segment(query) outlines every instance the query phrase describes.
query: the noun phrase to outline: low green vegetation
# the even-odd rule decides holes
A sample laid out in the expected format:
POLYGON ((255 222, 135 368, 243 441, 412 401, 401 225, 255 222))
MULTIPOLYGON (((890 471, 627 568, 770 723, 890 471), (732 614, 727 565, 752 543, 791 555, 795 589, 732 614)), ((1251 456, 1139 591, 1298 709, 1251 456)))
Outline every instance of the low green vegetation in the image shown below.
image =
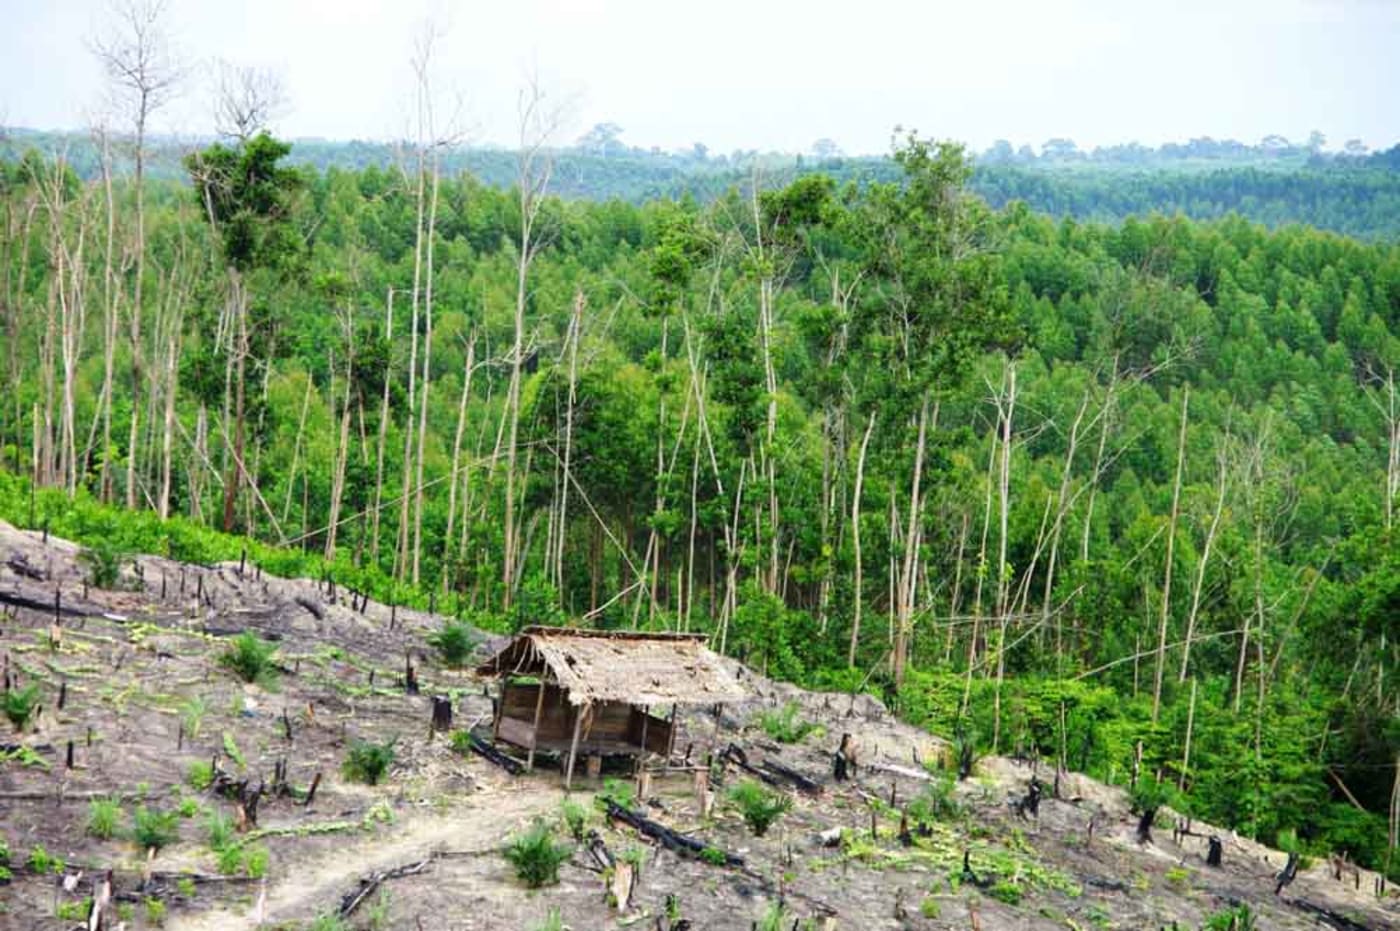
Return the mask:
POLYGON ((586 806, 572 799, 565 799, 560 805, 560 817, 570 836, 577 842, 582 842, 590 816, 590 811, 586 806))
POLYGON ((556 842, 552 831, 545 821, 537 820, 530 828, 510 839, 503 852, 506 859, 514 867, 517 878, 529 888, 537 888, 558 883, 559 867, 571 856, 573 849, 570 845, 556 842))
POLYGON ((231 639, 228 646, 220 658, 220 665, 232 672, 239 679, 247 683, 269 684, 275 680, 275 665, 276 644, 265 640, 250 631, 244 631, 231 639))
POLYGON ((116 589, 121 581, 121 571, 130 558, 130 554, 111 541, 98 541, 80 551, 79 558, 86 568, 88 583, 96 589, 116 589))
POLYGON ((163 811, 142 806, 138 806, 133 813, 131 835, 133 841, 139 849, 157 851, 177 841, 179 836, 179 813, 175 811, 163 811))
POLYGON ((450 620, 442 629, 429 635, 427 639, 430 645, 434 647, 445 665, 454 668, 460 668, 469 661, 477 641, 475 632, 467 624, 450 620))
POLYGON ((120 802, 114 798, 92 799, 89 803, 85 829, 87 834, 99 840, 107 840, 116 836, 124 815, 120 802))
POLYGON ((789 796, 768 788, 756 780, 747 779, 740 782, 728 791, 727 798, 739 811, 744 821, 756 836, 763 836, 772 824, 792 808, 793 802, 789 796))
POLYGON ((348 780, 373 786, 378 784, 387 774, 395 758, 395 739, 380 743, 357 739, 353 741, 347 751, 341 767, 342 775, 348 780))
POLYGON ((214 776, 214 768, 212 762, 208 760, 197 760, 189 764, 186 771, 186 782, 197 791, 202 791, 206 789, 212 784, 214 776))
POLYGON ((1202 926, 1202 931, 1254 931, 1258 927, 1255 916, 1247 904, 1241 904, 1212 914, 1202 926))
POLYGON ((799 743, 807 737, 820 729, 820 725, 802 718, 800 705, 795 701, 786 703, 781 709, 774 711, 764 711, 759 716, 759 723, 765 733, 774 740, 787 744, 799 743))
POLYGON ((23 688, 10 688, 0 694, 0 708, 16 731, 23 732, 28 726, 39 706, 40 690, 37 683, 32 683, 23 688))
POLYGON ((66 865, 63 858, 49 853, 42 844, 36 844, 30 851, 25 864, 29 871, 36 874, 45 874, 49 873, 60 874, 64 872, 66 865))

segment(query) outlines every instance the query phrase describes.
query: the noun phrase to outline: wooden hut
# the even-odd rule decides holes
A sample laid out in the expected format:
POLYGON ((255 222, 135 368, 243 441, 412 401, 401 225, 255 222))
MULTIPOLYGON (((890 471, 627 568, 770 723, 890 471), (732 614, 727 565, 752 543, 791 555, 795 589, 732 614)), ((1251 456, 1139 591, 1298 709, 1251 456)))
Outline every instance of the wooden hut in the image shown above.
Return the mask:
POLYGON ((676 711, 679 705, 715 705, 742 700, 744 691, 705 644, 704 635, 570 629, 532 626, 524 629, 496 655, 477 669, 477 674, 502 680, 493 725, 494 737, 526 750, 531 768, 536 749, 567 752, 566 783, 571 782, 576 756, 670 754, 674 740, 676 711))

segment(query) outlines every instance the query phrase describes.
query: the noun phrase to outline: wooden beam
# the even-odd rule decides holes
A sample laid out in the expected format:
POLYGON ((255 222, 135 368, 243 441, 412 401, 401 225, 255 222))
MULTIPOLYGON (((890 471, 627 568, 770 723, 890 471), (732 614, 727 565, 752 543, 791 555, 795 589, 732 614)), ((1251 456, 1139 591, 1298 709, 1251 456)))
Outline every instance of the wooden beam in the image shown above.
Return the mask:
POLYGON ((566 790, 570 788, 574 769, 581 728, 585 714, 591 713, 591 705, 584 705, 576 710, 575 719, 567 765, 565 785, 566 790))
POLYGON ((528 751, 526 767, 528 771, 533 771, 533 764, 535 753, 535 748, 538 741, 538 730, 541 718, 546 687, 545 680, 543 676, 539 680, 536 705, 531 734, 531 744, 528 751))

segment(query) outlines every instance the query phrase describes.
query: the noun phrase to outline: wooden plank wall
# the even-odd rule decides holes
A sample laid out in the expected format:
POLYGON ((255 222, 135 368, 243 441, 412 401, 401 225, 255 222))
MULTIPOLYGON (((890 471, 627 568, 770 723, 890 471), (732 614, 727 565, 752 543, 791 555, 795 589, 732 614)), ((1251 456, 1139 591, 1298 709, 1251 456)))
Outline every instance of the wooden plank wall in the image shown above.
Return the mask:
MULTIPOLYGON (((591 723, 582 741, 584 745, 630 745, 640 747, 645 719, 646 751, 663 754, 670 748, 670 722, 623 702, 601 702, 594 705, 591 723)), ((531 683, 507 683, 503 692, 501 737, 520 746, 530 746, 529 736, 534 721, 539 685, 531 683)), ((558 685, 547 682, 536 746, 568 744, 572 737, 575 716, 584 710, 572 705, 558 685)))

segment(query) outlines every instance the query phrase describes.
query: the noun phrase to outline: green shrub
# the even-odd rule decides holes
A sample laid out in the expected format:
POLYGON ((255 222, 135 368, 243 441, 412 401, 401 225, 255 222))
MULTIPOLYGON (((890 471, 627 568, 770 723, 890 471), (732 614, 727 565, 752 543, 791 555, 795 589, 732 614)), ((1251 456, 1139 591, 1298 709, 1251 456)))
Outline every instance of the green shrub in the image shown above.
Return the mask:
POLYGON ((606 808, 606 802, 610 801, 622 808, 632 810, 635 804, 635 788, 631 782, 609 777, 604 780, 602 791, 594 797, 600 807, 606 808))
POLYGON ((556 908, 551 908, 548 913, 544 922, 536 926, 532 931, 564 931, 565 928, 560 911, 556 908))
POLYGON ((212 850, 219 851, 225 848, 233 838, 234 826, 231 818, 219 811, 212 811, 205 820, 205 827, 209 846, 212 850))
POLYGON ((80 552, 79 559, 87 569, 87 581, 93 588, 110 590, 119 587, 122 568, 130 559, 129 553, 118 545, 108 540, 99 540, 80 552))
POLYGON ((342 773, 346 779, 371 785, 377 785, 387 773, 395 757, 394 745, 397 739, 392 739, 382 744, 361 740, 355 740, 350 747, 342 764, 342 773))
POLYGON ((165 920, 167 913, 167 907, 163 901, 157 898, 151 897, 144 900, 144 904, 146 921, 150 924, 160 927, 164 926, 165 920))
POLYGON ((559 866, 573 853, 569 845, 556 843, 549 827, 544 821, 538 819, 529 830, 512 838, 504 851, 504 857, 514 866, 517 877, 529 888, 537 888, 558 883, 559 866))
POLYGON ((1241 904, 1210 915, 1202 927, 1202 931, 1255 931, 1256 927, 1255 917, 1247 904, 1241 904))
POLYGON ((213 783, 214 773, 212 762, 205 760, 201 760, 190 763, 186 775, 186 780, 192 788, 202 792, 213 783))
POLYGON ((326 913, 316 917, 309 926, 308 931, 351 931, 351 926, 337 915, 333 913, 326 913))
POLYGON ((42 844, 36 844, 31 850, 26 862, 26 866, 32 873, 43 874, 49 873, 60 874, 64 872, 66 865, 62 858, 50 854, 42 844))
POLYGON ((256 846, 247 850, 245 855, 244 866, 246 873, 250 878, 259 879, 266 875, 270 858, 268 848, 261 846, 256 846))
POLYGON ((233 844, 221 847, 215 849, 218 872, 227 876, 237 875, 244 870, 245 855, 243 850, 240 846, 233 844))
POLYGON ((207 711, 207 704, 201 696, 193 696, 181 705, 181 721, 186 738, 192 741, 198 739, 201 730, 204 717, 207 711))
POLYGON ((792 800, 787 796, 768 789, 755 780, 745 780, 731 789, 728 794, 729 801, 737 807, 746 823, 756 836, 763 836, 771 825, 792 807, 792 800))
POLYGON ((194 881, 191 877, 185 876, 179 878, 176 883, 176 888, 179 895, 186 899, 192 899, 196 897, 197 891, 194 881))
POLYGON ((453 751, 462 755, 468 755, 471 751, 472 741, 470 732, 466 730, 454 730, 450 737, 450 745, 453 751))
POLYGON ((11 689, 4 691, 0 698, 0 702, 5 716, 17 731, 23 732, 29 724, 32 717, 37 713, 40 697, 40 690, 37 683, 33 683, 22 689, 11 689))
POLYGON ((711 865, 718 866, 725 866, 728 861, 725 852, 719 848, 711 847, 704 847, 699 854, 699 858, 703 861, 711 865))
POLYGON ((456 621, 449 621, 443 628, 427 637, 428 643, 436 649, 445 665, 454 668, 459 668, 467 664, 477 643, 475 632, 466 624, 456 621))
POLYGON ((988 896, 996 900, 1012 906, 1020 903, 1024 894, 1022 888, 1015 883, 1008 880, 999 880, 987 890, 988 896))
POLYGON ((192 797, 182 797, 177 806, 177 810, 181 818, 188 819, 192 818, 200 812, 200 805, 198 800, 192 797))
POLYGON ((571 799, 565 799, 561 804, 560 815, 571 837, 576 841, 582 842, 589 815, 589 811, 587 807, 571 799))
POLYGON ((954 820, 962 815, 962 807, 953 796, 956 783, 954 773, 941 772, 935 774, 920 794, 908 805, 908 814, 917 823, 925 823, 937 820, 954 820))
POLYGON ((754 926, 757 931, 787 931, 794 922, 793 916, 786 908, 780 900, 770 903, 759 920, 754 926))
POLYGON ((114 798, 107 799, 92 799, 89 803, 88 816, 85 829, 87 834, 100 840, 107 840, 115 836, 123 814, 120 802, 114 798))
POLYGON ((270 683, 275 677, 275 668, 274 657, 277 648, 275 643, 266 641, 249 631, 245 631, 229 641, 229 646, 219 659, 220 665, 234 673, 241 680, 248 683, 270 683))
POLYGON ((178 811, 161 811, 140 806, 133 813, 132 839, 142 851, 154 849, 158 851, 178 840, 178 811))
POLYGON ((759 716, 760 726, 770 738, 785 744, 798 743, 819 729, 819 725, 799 717, 801 707, 795 702, 788 702, 779 711, 764 711, 759 716))
POLYGON ((85 898, 79 901, 60 902, 56 904, 54 913, 56 918, 66 921, 84 921, 88 918, 92 905, 92 898, 85 898))

